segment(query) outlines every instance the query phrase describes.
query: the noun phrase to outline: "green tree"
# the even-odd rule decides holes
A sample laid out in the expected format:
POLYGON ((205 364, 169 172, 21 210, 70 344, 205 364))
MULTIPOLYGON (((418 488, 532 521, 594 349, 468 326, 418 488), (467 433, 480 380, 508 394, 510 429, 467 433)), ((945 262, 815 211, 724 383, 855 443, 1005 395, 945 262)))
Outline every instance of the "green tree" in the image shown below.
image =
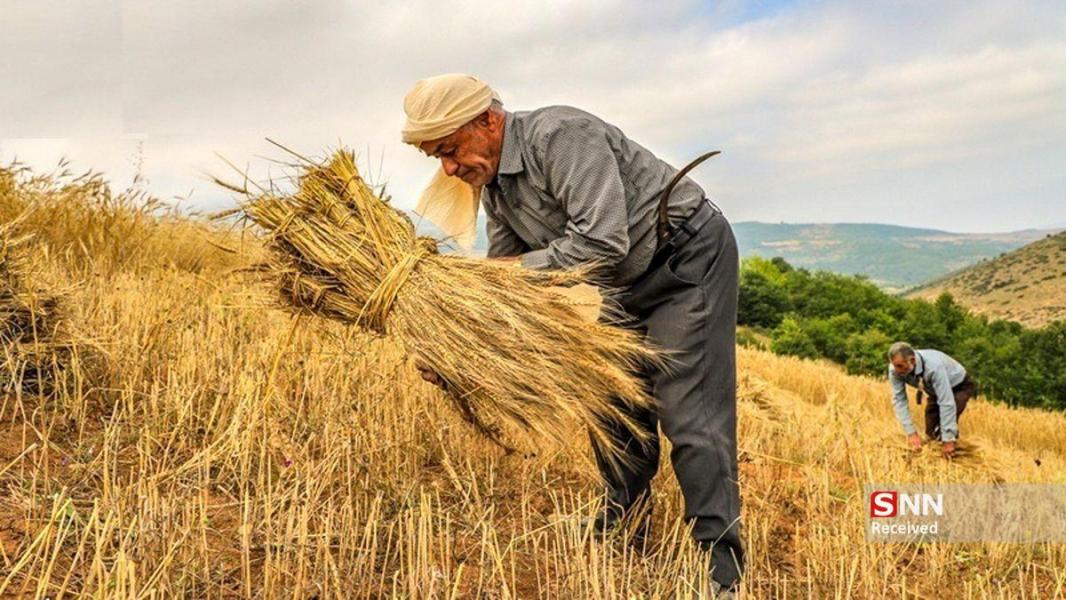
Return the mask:
POLYGON ((1019 339, 1021 363, 1015 365, 1014 381, 1020 404, 1050 409, 1066 409, 1066 322, 1059 321, 1051 324, 1040 330, 1029 330, 1022 332, 1019 339))
POLYGON ((876 328, 862 332, 856 332, 849 336, 846 343, 846 353, 845 368, 850 374, 882 375, 887 372, 888 364, 887 351, 894 339, 876 328))
POLYGON ((789 301, 787 292, 781 284, 775 282, 762 271, 753 269, 742 269, 739 285, 738 314, 738 323, 757 327, 772 328, 780 324, 784 314, 789 311, 789 301))
POLYGON ((946 324, 940 319, 940 315, 934 306, 927 302, 919 300, 907 301, 906 310, 906 315, 900 324, 898 333, 900 338, 906 341, 916 348, 934 348, 950 354, 953 349, 952 339, 950 335, 946 324))
POLYGON ((964 322, 967 316, 967 312, 960 305, 956 303, 952 295, 948 292, 944 292, 937 297, 934 303, 937 316, 942 323, 949 334, 954 333, 964 322))
POLYGON ((833 361, 843 363, 847 357, 846 343, 849 336, 859 330, 855 319, 849 313, 843 313, 824 319, 815 318, 799 320, 799 324, 814 344, 820 356, 828 358, 833 361))
POLYGON ((774 353, 796 356, 803 358, 817 358, 819 354, 813 341, 794 316, 790 315, 784 318, 778 327, 773 330, 771 348, 774 353))

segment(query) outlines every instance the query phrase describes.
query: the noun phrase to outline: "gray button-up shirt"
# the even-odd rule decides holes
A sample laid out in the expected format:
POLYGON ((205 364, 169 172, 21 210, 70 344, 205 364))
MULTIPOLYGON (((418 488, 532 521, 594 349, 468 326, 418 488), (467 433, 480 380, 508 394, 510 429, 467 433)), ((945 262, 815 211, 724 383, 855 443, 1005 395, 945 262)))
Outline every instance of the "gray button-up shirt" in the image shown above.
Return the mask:
POLYGON ((917 350, 915 366, 909 374, 902 376, 897 375, 889 364, 889 378, 893 396, 893 402, 896 415, 906 433, 910 434, 916 431, 908 407, 908 400, 905 386, 918 387, 919 376, 924 379, 926 389, 936 396, 940 417, 942 441, 953 441, 958 437, 957 409, 952 388, 961 384, 966 376, 966 369, 950 356, 937 350, 925 349, 917 350))
MULTIPOLYGON (((659 197, 677 170, 625 136, 620 129, 582 110, 565 106, 551 106, 532 111, 507 113, 500 162, 496 178, 482 190, 481 201, 487 215, 488 257, 520 255, 523 266, 541 269, 564 269, 590 262, 600 264, 606 283, 617 288, 628 285, 646 271, 656 247, 656 222, 659 197)), ((697 184, 686 177, 674 189, 667 209, 673 226, 684 220, 697 206, 704 194, 697 184)))

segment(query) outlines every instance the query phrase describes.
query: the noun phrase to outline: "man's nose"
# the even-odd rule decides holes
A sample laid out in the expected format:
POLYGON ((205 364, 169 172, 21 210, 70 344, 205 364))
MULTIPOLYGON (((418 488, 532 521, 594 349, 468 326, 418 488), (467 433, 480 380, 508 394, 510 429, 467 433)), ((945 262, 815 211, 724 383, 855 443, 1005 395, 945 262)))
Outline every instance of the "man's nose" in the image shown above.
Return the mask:
POLYGON ((449 176, 454 176, 458 170, 459 166, 455 160, 446 157, 442 157, 441 159, 443 171, 449 176))

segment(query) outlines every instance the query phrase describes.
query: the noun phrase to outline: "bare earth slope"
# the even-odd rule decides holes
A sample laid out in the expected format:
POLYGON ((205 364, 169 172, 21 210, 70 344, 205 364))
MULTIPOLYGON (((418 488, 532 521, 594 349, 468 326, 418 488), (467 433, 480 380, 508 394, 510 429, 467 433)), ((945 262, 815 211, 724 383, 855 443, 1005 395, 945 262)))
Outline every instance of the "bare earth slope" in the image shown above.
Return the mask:
POLYGON ((908 296, 932 299, 946 291, 952 294, 959 303, 979 313, 1019 322, 1029 327, 1039 327, 1053 320, 1066 319, 1066 231, 1037 241, 989 261, 985 261, 929 283, 909 293, 908 296))

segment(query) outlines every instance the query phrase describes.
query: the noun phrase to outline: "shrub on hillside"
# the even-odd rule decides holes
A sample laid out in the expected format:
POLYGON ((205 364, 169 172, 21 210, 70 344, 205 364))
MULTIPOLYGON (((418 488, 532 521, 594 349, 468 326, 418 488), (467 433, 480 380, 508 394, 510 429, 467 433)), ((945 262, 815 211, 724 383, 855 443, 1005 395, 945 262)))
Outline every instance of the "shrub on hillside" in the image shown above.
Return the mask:
POLYGON ((814 342, 795 317, 786 315, 779 326, 773 330, 771 347, 774 353, 795 356, 802 358, 817 358, 819 354, 814 342))
POLYGON ((851 374, 858 374, 878 376, 887 373, 888 362, 886 351, 893 341, 892 338, 878 329, 872 329, 867 331, 853 333, 846 340, 846 353, 847 357, 844 362, 847 372, 851 374))
POLYGON ((788 295, 783 285, 773 281, 762 272, 754 269, 745 268, 741 270, 738 310, 738 324, 758 327, 773 328, 780 324, 783 314, 789 310, 789 302, 788 295))

